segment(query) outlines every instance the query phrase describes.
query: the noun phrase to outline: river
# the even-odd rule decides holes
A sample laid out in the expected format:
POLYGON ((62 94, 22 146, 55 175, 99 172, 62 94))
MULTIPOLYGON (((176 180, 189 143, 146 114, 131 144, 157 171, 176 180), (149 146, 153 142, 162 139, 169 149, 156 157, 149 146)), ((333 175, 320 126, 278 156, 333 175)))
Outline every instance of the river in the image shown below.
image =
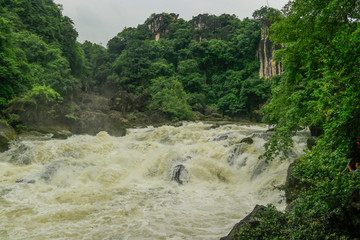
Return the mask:
MULTIPOLYGON (((201 123, 185 123, 178 127, 169 126, 129 129, 125 137, 114 137, 105 132, 99 132, 96 136, 82 135, 75 135, 65 140, 53 139, 49 135, 35 136, 26 134, 12 144, 10 150, 0 154, 0 239, 125 239, 174 239, 217 239, 228 234, 233 225, 253 209, 256 204, 274 204, 280 211, 285 208, 284 194, 278 187, 284 184, 288 166, 291 161, 274 161, 268 164, 258 158, 263 151, 263 145, 269 136, 267 125, 230 124, 217 127, 211 124, 201 123), (251 137, 255 142, 240 142, 247 137, 251 137)), ((302 132, 294 138, 296 148, 292 152, 292 159, 303 154, 308 133, 302 132)))

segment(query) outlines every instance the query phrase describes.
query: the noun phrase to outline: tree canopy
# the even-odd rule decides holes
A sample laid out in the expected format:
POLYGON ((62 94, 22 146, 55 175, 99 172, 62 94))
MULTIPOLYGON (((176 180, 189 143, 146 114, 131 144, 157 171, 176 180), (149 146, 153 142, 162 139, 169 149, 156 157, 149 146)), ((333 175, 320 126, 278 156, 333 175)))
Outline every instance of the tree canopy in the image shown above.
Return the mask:
POLYGON ((79 43, 76 43, 77 33, 73 26, 72 20, 61 13, 61 8, 52 1, 9 0, 1 1, 0 8, 0 53, 1 57, 0 72, 0 94, 1 102, 4 103, 16 96, 23 94, 32 89, 37 84, 45 84, 62 94, 69 94, 76 86, 77 81, 76 77, 82 77, 85 70, 85 60, 83 51, 79 43))
POLYGON ((223 114, 234 116, 238 114, 248 118, 253 111, 259 108, 265 100, 269 91, 269 85, 257 77, 258 73, 259 61, 255 58, 260 38, 260 20, 245 19, 242 21, 232 15, 225 14, 218 16, 203 14, 196 17, 189 21, 181 19, 173 19, 172 15, 164 13, 160 15, 154 14, 144 23, 135 28, 126 28, 108 42, 108 60, 109 74, 108 79, 115 81, 120 89, 137 94, 150 90, 156 79, 168 79, 170 85, 174 78, 181 83, 187 95, 187 104, 193 105, 198 104, 215 108, 223 114), (247 91, 247 86, 259 86, 257 91, 247 91), (148 26, 156 26, 163 24, 157 32, 148 26), (160 38, 157 42, 154 39, 156 34, 160 34, 160 38), (151 21, 160 21, 155 24, 151 21), (254 100, 256 104, 251 103, 254 100))
POLYGON ((352 193, 358 188, 359 176, 344 170, 357 151, 353 146, 360 136, 360 110, 359 106, 360 92, 360 2, 355 0, 334 0, 330 1, 314 0, 296 0, 288 3, 283 10, 285 17, 275 22, 271 27, 271 39, 276 43, 285 45, 283 49, 277 51, 277 58, 281 60, 284 65, 284 73, 279 77, 272 79, 272 91, 270 99, 264 109, 267 121, 276 125, 276 129, 272 139, 266 144, 267 150, 265 156, 270 159, 287 152, 292 144, 291 137, 299 130, 307 126, 312 130, 317 130, 319 136, 317 144, 310 153, 298 161, 295 171, 301 182, 299 185, 312 186, 303 190, 294 209, 291 213, 285 227, 288 234, 285 238, 296 239, 346 239, 351 236, 360 236, 355 230, 347 228, 350 221, 346 208, 352 193))

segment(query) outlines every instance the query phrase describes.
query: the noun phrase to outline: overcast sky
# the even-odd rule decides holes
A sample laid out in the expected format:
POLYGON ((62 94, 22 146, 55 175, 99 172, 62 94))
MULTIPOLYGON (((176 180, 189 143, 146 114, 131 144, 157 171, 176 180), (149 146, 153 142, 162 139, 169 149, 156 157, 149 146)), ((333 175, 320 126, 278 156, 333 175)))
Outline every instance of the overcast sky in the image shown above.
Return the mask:
POLYGON ((153 13, 178 13, 179 17, 189 21, 192 17, 202 13, 206 13, 218 15, 225 13, 234 14, 241 19, 247 17, 251 18, 253 12, 263 6, 267 5, 267 1, 270 7, 281 9, 289 0, 54 0, 54 2, 63 6, 63 15, 70 17, 74 21, 75 27, 79 34, 78 41, 82 42, 86 40, 106 46, 107 42, 118 33, 122 31, 125 27, 135 27, 139 24, 144 23, 147 18, 153 13))

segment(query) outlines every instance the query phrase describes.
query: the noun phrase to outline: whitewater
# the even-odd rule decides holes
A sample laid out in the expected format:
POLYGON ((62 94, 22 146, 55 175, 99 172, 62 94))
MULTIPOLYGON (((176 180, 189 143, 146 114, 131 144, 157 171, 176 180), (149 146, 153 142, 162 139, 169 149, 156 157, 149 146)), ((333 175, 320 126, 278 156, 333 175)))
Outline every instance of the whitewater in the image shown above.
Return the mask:
POLYGON ((51 135, 31 134, 22 135, 20 139, 12 142, 9 150, 0 154, 0 239, 129 239, 200 239, 217 239, 228 234, 234 224, 243 218, 258 204, 272 204, 282 211, 285 207, 284 193, 280 188, 285 182, 288 166, 296 158, 303 155, 309 133, 305 131, 299 132, 294 138, 295 147, 288 160, 277 160, 267 163, 258 157, 265 151, 263 146, 272 134, 267 125, 243 124, 228 124, 199 123, 184 123, 180 126, 166 126, 129 129, 124 137, 112 137, 111 133, 99 132, 96 136, 84 135, 75 135, 67 139, 52 139, 51 135))

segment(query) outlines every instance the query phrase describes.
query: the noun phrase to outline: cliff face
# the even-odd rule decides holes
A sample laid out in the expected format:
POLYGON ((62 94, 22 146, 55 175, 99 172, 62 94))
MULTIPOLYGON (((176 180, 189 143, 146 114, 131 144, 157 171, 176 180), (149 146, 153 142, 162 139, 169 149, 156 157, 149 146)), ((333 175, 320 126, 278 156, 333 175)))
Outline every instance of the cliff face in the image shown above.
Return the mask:
POLYGON ((269 33, 269 25, 263 25, 261 31, 261 39, 259 45, 259 52, 260 66, 259 77, 262 78, 269 79, 273 76, 282 74, 282 66, 281 62, 277 62, 273 59, 275 50, 281 49, 283 47, 280 45, 275 45, 270 41, 268 31, 269 33))
POLYGON ((170 23, 175 21, 177 20, 179 15, 177 14, 172 13, 170 14, 158 14, 154 15, 146 22, 149 28, 153 35, 155 35, 155 39, 157 42, 160 38, 161 34, 166 33, 166 28, 170 23))
POLYGON ((215 33, 217 29, 221 28, 221 24, 219 19, 211 15, 204 14, 200 14, 192 19, 193 24, 194 34, 195 37, 198 42, 201 42, 203 38, 208 38, 210 34, 214 34, 215 33))

